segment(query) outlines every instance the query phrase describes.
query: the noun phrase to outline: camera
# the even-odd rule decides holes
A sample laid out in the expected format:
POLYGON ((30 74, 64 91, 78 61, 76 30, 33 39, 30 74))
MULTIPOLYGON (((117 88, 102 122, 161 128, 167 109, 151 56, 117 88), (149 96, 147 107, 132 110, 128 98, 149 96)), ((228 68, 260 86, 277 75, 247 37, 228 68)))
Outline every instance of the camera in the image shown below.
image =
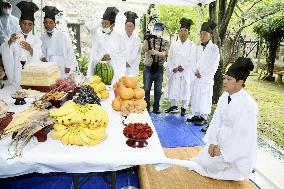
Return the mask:
POLYGON ((144 38, 145 40, 149 41, 151 39, 157 39, 157 36, 152 34, 146 34, 144 38))

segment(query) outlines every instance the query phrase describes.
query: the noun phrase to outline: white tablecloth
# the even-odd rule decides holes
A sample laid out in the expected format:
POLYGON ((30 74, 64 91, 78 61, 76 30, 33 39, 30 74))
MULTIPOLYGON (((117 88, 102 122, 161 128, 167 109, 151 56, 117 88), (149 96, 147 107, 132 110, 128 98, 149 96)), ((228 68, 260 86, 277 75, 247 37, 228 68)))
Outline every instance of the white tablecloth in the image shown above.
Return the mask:
MULTIPOLYGON (((34 137, 25 148, 22 154, 22 157, 7 160, 11 155, 8 151, 8 147, 11 141, 11 137, 7 137, 0 141, 0 178, 10 177, 35 172, 41 173, 56 172, 77 173, 100 172, 118 170, 137 165, 150 164, 165 163, 170 161, 165 156, 158 137, 150 117, 148 115, 148 120, 153 131, 153 136, 148 140, 148 146, 140 149, 136 148, 132 148, 126 145, 126 138, 123 134, 124 127, 122 124, 123 117, 112 109, 111 104, 113 97, 112 91, 110 91, 111 97, 107 100, 102 102, 102 106, 108 113, 110 121, 107 130, 107 139, 95 147, 85 147, 64 145, 58 140, 53 140, 49 135, 46 142, 40 143, 34 137)), ((0 99, 2 99, 9 103, 10 107, 9 111, 17 112, 24 111, 34 99, 26 98, 27 104, 22 106, 14 106, 14 100, 10 97, 10 93, 16 90, 10 86, 0 90, 0 99)))

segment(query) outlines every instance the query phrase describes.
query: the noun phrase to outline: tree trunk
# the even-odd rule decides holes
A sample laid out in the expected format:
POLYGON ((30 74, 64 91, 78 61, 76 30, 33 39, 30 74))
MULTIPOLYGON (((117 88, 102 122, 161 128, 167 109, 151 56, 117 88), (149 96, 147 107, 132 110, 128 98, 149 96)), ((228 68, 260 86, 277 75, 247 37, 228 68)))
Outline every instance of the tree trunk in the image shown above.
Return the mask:
POLYGON ((263 38, 261 37, 259 37, 259 43, 258 48, 257 59, 258 59, 256 68, 256 72, 257 74, 260 66, 261 53, 262 51, 263 38))
POLYGON ((266 79, 264 80, 272 81, 273 79, 274 64, 275 62, 277 50, 279 46, 280 45, 276 44, 272 43, 271 45, 270 43, 270 46, 268 50, 268 55, 266 59, 267 64, 268 68, 267 67, 268 71, 268 76, 264 78, 266 79))
MULTIPOLYGON (((217 28, 213 35, 213 42, 218 46, 220 51, 220 55, 221 59, 220 60, 218 69, 214 77, 213 95, 212 100, 213 104, 217 104, 218 100, 222 93, 223 89, 223 83, 222 79, 223 67, 222 48, 221 43, 219 36, 219 28, 217 28)), ((209 6, 209 12, 210 20, 211 20, 217 23, 216 3, 217 2, 212 2, 209 6)), ((223 6, 226 4, 223 4, 222 8, 223 6)), ((226 2, 222 2, 224 3, 226 2)))

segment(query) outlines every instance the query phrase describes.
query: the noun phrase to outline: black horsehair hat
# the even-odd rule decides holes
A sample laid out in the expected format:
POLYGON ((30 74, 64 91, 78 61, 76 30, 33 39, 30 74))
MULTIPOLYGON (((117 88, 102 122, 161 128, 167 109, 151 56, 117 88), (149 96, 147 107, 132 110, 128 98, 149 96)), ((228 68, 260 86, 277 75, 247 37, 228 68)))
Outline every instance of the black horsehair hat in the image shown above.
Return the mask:
POLYGON ((182 18, 179 23, 180 23, 180 28, 185 28, 189 30, 190 32, 190 28, 192 24, 193 26, 193 21, 191 19, 183 18, 182 18))
POLYGON ((23 20, 29 20, 33 22, 34 22, 35 18, 34 17, 34 13, 39 10, 38 6, 35 3, 31 2, 22 1, 15 5, 20 9, 21 13, 21 17, 20 18, 21 22, 23 20))
POLYGON ((104 13, 103 16, 102 20, 103 18, 103 20, 107 20, 111 22, 111 23, 115 23, 115 20, 117 15, 119 11, 116 7, 107 7, 107 8, 104 13))
POLYGON ((214 21, 207 21, 209 22, 204 22, 201 27, 201 31, 205 31, 212 34, 213 32, 213 31, 217 25, 214 21))
POLYGON ((254 68, 254 66, 250 58, 239 57, 235 62, 231 65, 226 73, 226 75, 230 76, 234 78, 238 81, 238 80, 242 80, 245 81, 249 75, 251 70, 252 72, 254 68))
POLYGON ((2 2, 2 7, 5 8, 12 8, 12 7, 11 3, 10 3, 5 0, 2 2))
POLYGON ((44 13, 45 11, 45 15, 44 19, 48 18, 51 19, 55 22, 55 16, 62 11, 59 11, 56 7, 52 6, 45 6, 42 10, 44 13))
POLYGON ((126 22, 124 23, 131 22, 135 25, 135 21, 138 17, 136 13, 134 12, 128 11, 123 14, 126 16, 126 22))

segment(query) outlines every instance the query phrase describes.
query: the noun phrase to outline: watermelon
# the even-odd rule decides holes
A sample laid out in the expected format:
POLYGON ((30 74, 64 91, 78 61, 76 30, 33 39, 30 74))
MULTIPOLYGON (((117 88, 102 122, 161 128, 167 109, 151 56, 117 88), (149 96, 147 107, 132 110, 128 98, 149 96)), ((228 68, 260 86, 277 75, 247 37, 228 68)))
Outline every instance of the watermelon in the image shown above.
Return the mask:
POLYGON ((114 71, 112 67, 109 63, 101 62, 100 62, 96 64, 94 71, 94 75, 96 75, 102 78, 102 82, 106 84, 106 85, 110 85, 114 75, 114 71))

